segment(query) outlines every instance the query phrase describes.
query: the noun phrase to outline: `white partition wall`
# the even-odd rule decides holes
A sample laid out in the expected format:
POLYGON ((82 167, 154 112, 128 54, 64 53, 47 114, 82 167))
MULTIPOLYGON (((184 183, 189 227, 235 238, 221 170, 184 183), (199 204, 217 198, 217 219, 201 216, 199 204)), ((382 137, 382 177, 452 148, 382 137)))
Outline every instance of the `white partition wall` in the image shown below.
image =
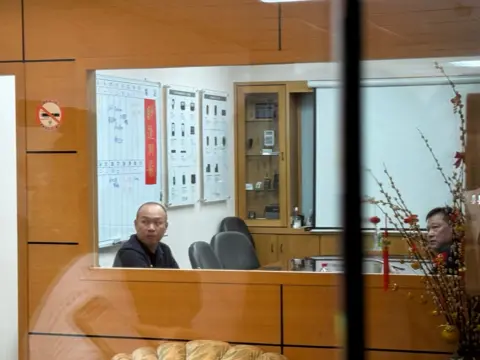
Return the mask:
POLYGON ((2 275, 2 300, 0 304, 0 359, 18 360, 18 252, 17 247, 18 243, 17 230, 17 188, 16 135, 15 96, 15 76, 0 76, 0 124, 1 128, 0 137, 0 152, 2 160, 2 170, 0 204, 0 227, 2 231, 2 250, 0 254, 0 271, 2 275))
MULTIPOLYGON (((425 216, 432 208, 452 204, 452 196, 442 177, 432 156, 421 137, 419 131, 427 138, 440 165, 448 177, 452 174, 455 153, 460 150, 459 117, 453 113, 451 100, 454 96, 453 90, 444 78, 409 78, 411 79, 369 80, 362 85, 362 134, 363 180, 363 196, 384 200, 374 175, 393 196, 384 168, 388 169, 408 208, 420 218, 422 228, 425 224, 425 216)), ((340 91, 336 84, 327 82, 311 82, 311 86, 316 86, 316 127, 315 202, 316 216, 315 227, 319 229, 339 229, 342 225, 340 210, 342 191, 341 174, 340 103, 340 91)), ((467 94, 480 92, 480 77, 453 78, 461 97, 465 99, 467 94)), ((373 205, 364 204, 364 228, 372 227, 366 219, 375 215, 383 218, 382 212, 373 205)), ((393 224, 386 224, 390 229, 393 224)))

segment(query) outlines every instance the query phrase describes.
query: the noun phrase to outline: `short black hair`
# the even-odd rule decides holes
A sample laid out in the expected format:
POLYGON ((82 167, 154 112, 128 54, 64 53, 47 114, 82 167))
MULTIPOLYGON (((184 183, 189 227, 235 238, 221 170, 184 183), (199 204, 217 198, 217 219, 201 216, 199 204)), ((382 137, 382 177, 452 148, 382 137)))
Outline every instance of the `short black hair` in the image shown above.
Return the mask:
POLYGON ((159 202, 155 202, 151 201, 153 202, 148 202, 144 203, 139 207, 137 211, 136 218, 138 219, 139 212, 140 212, 143 207, 150 205, 156 205, 163 209, 167 217, 168 217, 167 209, 166 206, 159 202))
POLYGON ((435 215, 439 214, 443 214, 443 215, 446 219, 448 221, 450 216, 453 212, 453 209, 449 206, 445 206, 443 207, 437 207, 429 211, 427 215, 426 216, 426 220, 427 220, 435 215))

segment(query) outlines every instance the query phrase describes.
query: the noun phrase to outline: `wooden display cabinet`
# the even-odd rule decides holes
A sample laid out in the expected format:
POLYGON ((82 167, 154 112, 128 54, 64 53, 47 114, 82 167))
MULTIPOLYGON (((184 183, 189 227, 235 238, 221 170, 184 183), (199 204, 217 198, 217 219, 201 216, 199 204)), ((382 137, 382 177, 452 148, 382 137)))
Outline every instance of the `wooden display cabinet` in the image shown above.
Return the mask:
POLYGON ((284 85, 272 85, 268 86, 238 86, 236 90, 237 102, 237 175, 238 215, 247 221, 247 225, 275 227, 286 226, 288 215, 286 209, 286 165, 285 158, 286 90, 284 85))
POLYGON ((290 227, 290 215, 294 206, 300 206, 300 166, 299 132, 300 94, 310 92, 305 82, 284 82, 282 83, 268 83, 236 84, 236 174, 237 216, 243 218, 249 227, 290 227))

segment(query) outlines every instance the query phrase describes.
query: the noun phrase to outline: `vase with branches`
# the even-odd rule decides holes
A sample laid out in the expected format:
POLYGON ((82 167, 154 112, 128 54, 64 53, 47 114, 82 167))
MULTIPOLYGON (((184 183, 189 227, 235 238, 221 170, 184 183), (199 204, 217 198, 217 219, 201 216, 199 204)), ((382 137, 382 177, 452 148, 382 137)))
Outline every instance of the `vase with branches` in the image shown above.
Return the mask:
MULTIPOLYGON (((459 120, 459 132, 460 148, 453 157, 453 171, 449 176, 442 166, 427 138, 420 130, 419 134, 421 139, 430 153, 438 171, 451 195, 451 201, 445 208, 444 213, 448 215, 448 222, 452 230, 452 241, 446 257, 432 249, 425 233, 420 227, 418 216, 407 206, 400 190, 397 186, 393 177, 385 166, 384 171, 388 186, 379 181, 375 174, 371 173, 378 185, 382 199, 369 198, 365 201, 378 207, 392 227, 400 233, 408 245, 413 267, 421 272, 425 290, 435 307, 433 315, 443 316, 444 322, 441 328, 441 335, 446 341, 457 344, 457 351, 452 358, 461 359, 480 359, 480 298, 469 294, 465 286, 465 275, 467 271, 480 271, 476 268, 467 268, 465 261, 466 226, 467 222, 465 188, 466 119, 464 112, 464 105, 462 97, 453 81, 446 73, 443 67, 435 62, 435 67, 444 75, 453 91, 451 102, 453 111, 459 120)), ((384 236, 385 246, 388 246, 388 238, 384 236)))

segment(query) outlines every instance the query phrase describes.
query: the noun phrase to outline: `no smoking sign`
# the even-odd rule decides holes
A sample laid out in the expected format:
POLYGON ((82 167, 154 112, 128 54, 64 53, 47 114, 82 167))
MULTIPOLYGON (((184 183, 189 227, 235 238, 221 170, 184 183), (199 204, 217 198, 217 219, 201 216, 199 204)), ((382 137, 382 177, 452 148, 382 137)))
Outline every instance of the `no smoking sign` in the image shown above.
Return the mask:
POLYGON ((37 120, 39 124, 43 127, 48 130, 52 130, 57 129, 60 125, 62 121, 62 111, 60 107, 57 102, 53 101, 44 101, 37 109, 37 120))

